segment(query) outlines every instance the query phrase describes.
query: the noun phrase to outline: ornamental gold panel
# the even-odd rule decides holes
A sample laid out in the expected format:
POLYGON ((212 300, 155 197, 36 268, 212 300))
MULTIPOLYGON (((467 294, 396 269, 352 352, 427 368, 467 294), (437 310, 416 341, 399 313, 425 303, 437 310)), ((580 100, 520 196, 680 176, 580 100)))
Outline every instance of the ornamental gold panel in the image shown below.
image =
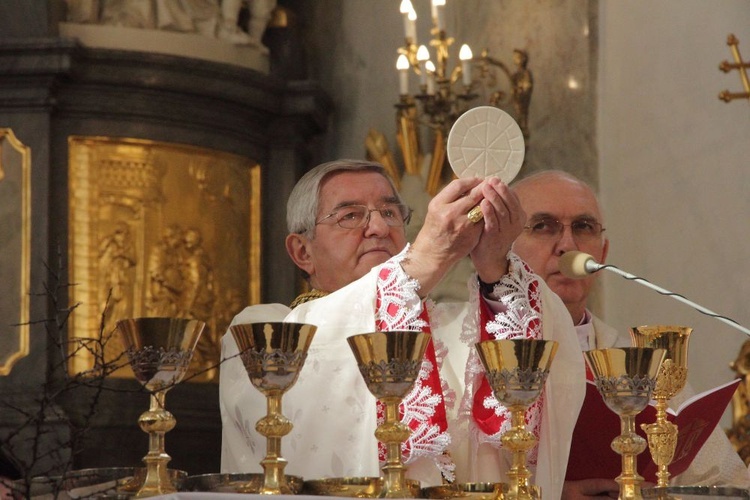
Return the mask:
POLYGON ((0 281, 3 287, 3 297, 0 301, 0 317, 2 321, 0 328, 0 375, 8 375, 17 361, 29 353, 30 263, 31 198, 31 152, 29 147, 21 143, 10 128, 0 128, 0 218, 2 229, 0 233, 0 281))
POLYGON ((69 322, 70 373, 94 372, 105 366, 115 377, 133 377, 121 357, 122 348, 112 333, 117 320, 138 317, 171 317, 199 319, 207 324, 196 350, 186 381, 217 381, 221 346, 220 340, 231 320, 244 306, 259 302, 260 295, 260 166, 253 160, 228 153, 178 144, 123 138, 71 136, 69 140, 69 272, 71 284, 70 303, 75 309, 69 322))

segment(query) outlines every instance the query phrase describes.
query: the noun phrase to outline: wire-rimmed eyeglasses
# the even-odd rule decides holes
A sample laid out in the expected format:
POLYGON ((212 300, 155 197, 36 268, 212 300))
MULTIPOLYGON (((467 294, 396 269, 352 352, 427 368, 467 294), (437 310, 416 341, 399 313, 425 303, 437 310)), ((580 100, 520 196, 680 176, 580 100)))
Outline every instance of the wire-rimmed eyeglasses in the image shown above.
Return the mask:
POLYGON ((533 237, 546 240, 554 240, 559 239, 563 232, 565 227, 570 227, 573 238, 577 241, 582 242, 589 242, 594 241, 600 238, 602 233, 606 229, 596 220, 589 217, 584 217, 573 220, 570 224, 564 224, 558 220, 552 217, 541 217, 537 218, 532 218, 524 228, 533 237))
POLYGON ((322 217, 316 221, 316 225, 332 219, 339 226, 346 229, 352 229, 364 227, 369 223, 372 212, 378 211, 386 224, 391 227, 399 227, 408 224, 411 217, 411 210, 407 205, 399 204, 386 204, 376 208, 371 209, 364 205, 349 205, 341 207, 322 217))

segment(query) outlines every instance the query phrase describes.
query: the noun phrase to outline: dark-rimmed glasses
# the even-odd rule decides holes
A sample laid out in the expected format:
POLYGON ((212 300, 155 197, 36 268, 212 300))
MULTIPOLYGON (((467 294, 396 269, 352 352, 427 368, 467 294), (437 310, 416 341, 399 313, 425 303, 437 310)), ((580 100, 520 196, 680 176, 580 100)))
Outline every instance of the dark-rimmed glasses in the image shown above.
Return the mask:
POLYGON ((409 222, 411 215, 411 210, 407 205, 399 204, 386 204, 377 208, 371 209, 363 205, 350 205, 339 208, 324 216, 316 221, 316 225, 320 224, 328 220, 332 220, 339 226, 346 229, 352 229, 364 227, 369 223, 372 212, 378 211, 386 224, 391 227, 399 227, 403 226, 409 222))
POLYGON ((564 224, 552 217, 541 217, 537 218, 532 218, 524 228, 532 237, 550 241, 559 239, 563 232, 565 227, 570 227, 574 240, 581 242, 591 242, 600 238, 602 233, 606 229, 596 220, 589 217, 584 217, 573 220, 570 224, 564 224))

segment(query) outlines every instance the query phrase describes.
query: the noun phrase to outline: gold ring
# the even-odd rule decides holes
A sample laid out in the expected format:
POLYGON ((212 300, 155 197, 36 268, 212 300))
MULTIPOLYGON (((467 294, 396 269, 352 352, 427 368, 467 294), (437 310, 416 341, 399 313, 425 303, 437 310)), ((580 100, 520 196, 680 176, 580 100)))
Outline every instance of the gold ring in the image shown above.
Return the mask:
POLYGON ((480 205, 477 205, 468 212, 467 217, 471 222, 476 223, 482 220, 483 218, 483 214, 480 205))

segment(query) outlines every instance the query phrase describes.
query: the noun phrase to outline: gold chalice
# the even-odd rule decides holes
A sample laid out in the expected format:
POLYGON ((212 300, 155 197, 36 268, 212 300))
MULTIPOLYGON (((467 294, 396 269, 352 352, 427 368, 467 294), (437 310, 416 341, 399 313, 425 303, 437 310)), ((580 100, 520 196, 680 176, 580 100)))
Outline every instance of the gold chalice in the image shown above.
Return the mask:
POLYGON ((622 456, 622 472, 616 479, 620 486, 619 500, 643 499, 640 487, 644 478, 637 473, 637 456, 646 449, 646 441, 635 432, 635 416, 647 406, 651 398, 656 382, 656 377, 666 350, 641 347, 629 348, 614 348, 586 351, 585 356, 594 376, 597 387, 607 406, 620 417, 621 427, 621 434, 612 440, 611 448, 622 456))
POLYGON ((430 335, 424 332, 401 331, 367 333, 351 336, 347 340, 359 366, 360 371, 370 392, 386 407, 385 422, 377 427, 375 437, 387 447, 386 463, 383 467, 384 480, 382 489, 377 495, 381 498, 412 498, 411 489, 405 479, 406 468, 402 461, 401 444, 410 437, 411 432, 408 426, 400 422, 398 406, 404 397, 409 393, 417 379, 425 350, 430 340, 430 335))
POLYGON ((674 457, 677 441, 678 427, 667 419, 668 402, 683 389, 686 383, 688 373, 687 364, 689 335, 693 329, 682 326, 668 326, 658 325, 634 327, 630 329, 633 346, 640 347, 662 348, 666 351, 665 356, 658 373, 652 397, 655 401, 656 419, 654 423, 640 425, 647 435, 649 449, 655 464, 658 466, 656 488, 668 488, 670 475, 668 468, 674 457))
POLYGON ((281 438, 291 432, 293 425, 281 412, 281 400, 284 393, 294 385, 307 357, 307 353, 317 327, 309 324, 276 322, 255 323, 232 325, 230 330, 239 350, 242 361, 252 384, 266 396, 267 406, 267 414, 257 422, 255 428, 259 433, 267 438, 266 457, 260 462, 264 471, 263 483, 259 490, 249 483, 245 493, 276 494, 295 494, 283 472, 287 462, 281 455, 281 438))
POLYGON ((176 488, 169 476, 166 464, 172 459, 165 451, 165 434, 176 426, 176 418, 164 408, 166 392, 182 380, 188 368, 197 343, 206 324, 196 320, 169 318, 136 318, 117 321, 116 328, 135 377, 150 393, 150 408, 139 417, 139 425, 143 431, 149 433, 149 451, 142 461, 146 464, 146 478, 134 498, 142 498, 175 492, 176 488))
POLYGON ((535 402, 542 392, 550 367, 558 346, 557 342, 524 338, 519 339, 488 340, 476 344, 477 349, 495 398, 509 409, 511 416, 511 429, 504 433, 501 439, 502 445, 512 453, 512 466, 508 473, 509 483, 506 488, 498 488, 498 498, 507 499, 541 499, 541 491, 540 487, 529 484, 531 473, 526 465, 528 452, 535 447, 537 441, 533 433, 526 429, 525 420, 526 410, 535 402))

